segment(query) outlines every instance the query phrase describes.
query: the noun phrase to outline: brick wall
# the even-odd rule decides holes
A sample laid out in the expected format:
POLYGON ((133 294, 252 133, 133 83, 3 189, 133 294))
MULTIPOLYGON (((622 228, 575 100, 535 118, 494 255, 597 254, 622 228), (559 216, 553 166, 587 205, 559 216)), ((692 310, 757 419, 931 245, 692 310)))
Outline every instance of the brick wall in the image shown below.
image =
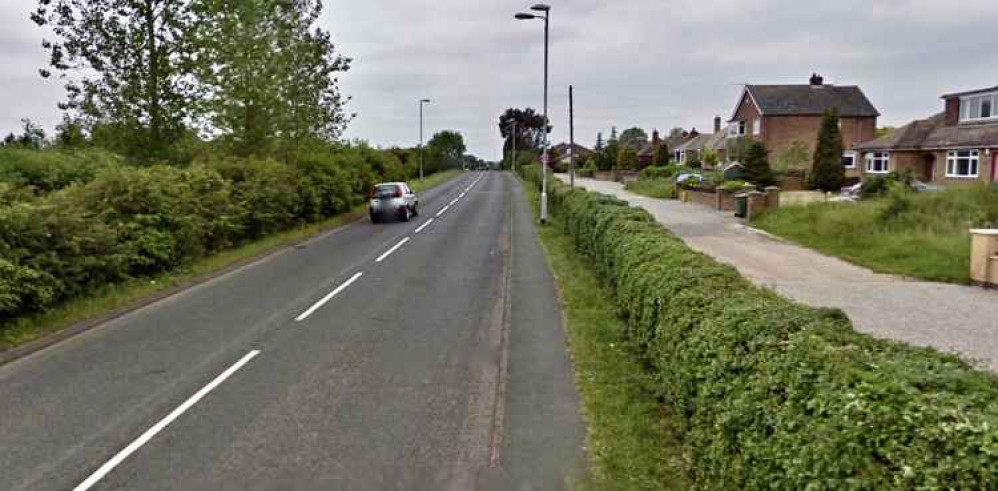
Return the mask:
MULTIPOLYGON (((772 156, 778 155, 793 143, 798 141, 806 144, 812 153, 815 149, 821 122, 821 116, 766 116, 763 122, 762 140, 772 156)), ((876 135, 876 117, 867 117, 865 118, 841 118, 841 130, 844 149, 848 149, 857 143, 868 141, 874 139, 876 135)))

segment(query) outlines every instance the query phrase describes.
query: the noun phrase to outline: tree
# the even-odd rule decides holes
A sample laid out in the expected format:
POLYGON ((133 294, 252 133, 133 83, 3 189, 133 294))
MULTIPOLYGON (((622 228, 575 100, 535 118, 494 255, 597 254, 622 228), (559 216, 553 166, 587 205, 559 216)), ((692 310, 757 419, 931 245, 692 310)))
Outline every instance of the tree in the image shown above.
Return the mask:
POLYGON ((630 148, 639 151, 648 143, 648 137, 646 133, 642 128, 634 127, 625 130, 621 133, 619 138, 621 146, 630 148))
POLYGON ((775 181, 774 176, 768 161, 768 151, 761 142, 754 142, 748 147, 743 164, 749 181, 759 186, 767 186, 772 185, 775 181))
POLYGON ((773 167, 778 171, 801 170, 806 170, 811 166, 813 158, 812 154, 807 144, 798 140, 792 142, 781 152, 776 157, 773 167))
POLYGON ((64 115, 62 123, 56 127, 57 131, 55 138, 55 142, 60 146, 66 148, 75 148, 84 146, 88 144, 88 140, 82 125, 79 121, 64 115))
POLYGON ((843 150, 842 136, 839 127, 839 120, 837 111, 833 109, 825 111, 817 139, 817 143, 813 158, 812 173, 810 177, 810 187, 827 192, 840 191, 845 181, 845 169, 842 162, 843 150))
POLYGON ((675 127, 670 130, 669 137, 671 139, 678 138, 685 135, 686 131, 682 128, 680 127, 675 127))
POLYGON ((466 149, 463 137, 459 132, 451 130, 444 130, 435 134, 429 141, 426 147, 426 161, 424 167, 428 174, 434 172, 448 168, 460 168, 463 161, 463 156, 466 149))
POLYGON ((653 161, 653 165, 658 166, 666 166, 670 164, 671 158, 671 152, 669 148, 667 143, 662 142, 655 150, 653 161))
POLYGON ((500 116, 498 124, 501 135, 504 140, 504 152, 512 149, 513 124, 515 121, 516 151, 537 150, 543 149, 545 125, 549 133, 552 126, 545 124, 544 116, 531 108, 522 109, 509 108, 500 116))
MULTIPOLYGON (((43 40, 43 47, 49 51, 51 68, 65 76, 68 99, 60 107, 74 112, 92 122, 114 122, 132 131, 127 147, 134 156, 152 158, 161 155, 167 146, 181 137, 186 122, 194 116, 196 86, 191 73, 195 60, 192 56, 191 28, 197 21, 191 9, 191 3, 174 0, 40 0, 30 19, 40 26, 51 29, 57 41, 43 40)), ((40 72, 43 77, 51 77, 52 71, 43 68, 40 72)))
POLYGON ((637 151, 632 148, 626 146, 622 146, 619 151, 616 166, 616 170, 636 170, 639 165, 639 161, 637 151))
POLYGON ((616 129, 613 128, 609 139, 606 144, 602 147, 602 151, 596 155, 596 164, 598 169, 602 171, 607 171, 616 168, 620 146, 616 133, 616 129))

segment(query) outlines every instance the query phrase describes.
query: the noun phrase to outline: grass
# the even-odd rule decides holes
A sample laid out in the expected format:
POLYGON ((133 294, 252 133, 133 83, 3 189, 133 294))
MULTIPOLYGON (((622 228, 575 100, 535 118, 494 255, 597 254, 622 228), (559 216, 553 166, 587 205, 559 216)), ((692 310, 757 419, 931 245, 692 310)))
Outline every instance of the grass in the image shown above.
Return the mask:
MULTIPOLYGON (((671 434, 665 409, 652 392, 653 376, 645 367, 639 355, 627 339, 624 323, 617 316, 612 292, 602 285, 585 259, 575 251, 571 238, 558 228, 557 216, 553 216, 552 226, 538 227, 541 242, 557 284, 576 374, 576 383, 582 397, 589 432, 588 447, 590 464, 586 478, 575 486, 579 490, 671 490, 686 489, 681 470, 681 448, 671 434)), ((528 185, 527 195, 536 215, 537 192, 528 185)))
POLYGON ((641 195, 653 198, 666 199, 675 199, 677 195, 675 184, 671 180, 665 179, 646 179, 642 180, 632 181, 625 184, 625 189, 631 192, 641 195))
MULTIPOLYGON (((302 241, 317 234, 337 228, 362 216, 366 211, 366 205, 355 208, 350 212, 321 222, 307 225, 272 235, 219 253, 164 274, 149 278, 141 278, 105 286, 84 297, 75 298, 41 313, 19 317, 0 324, 0 352, 66 328, 78 322, 97 317, 134 304, 146 298, 169 289, 189 284, 239 263, 248 261, 271 252, 302 241)), ((462 171, 453 170, 427 176, 422 183, 417 180, 411 181, 411 187, 417 192, 431 188, 457 176, 462 171)))
POLYGON ((814 249, 843 259, 878 272, 896 274, 932 281, 959 283, 969 283, 970 228, 998 226, 998 187, 981 185, 948 189, 942 192, 910 194, 893 194, 885 198, 855 203, 821 203, 797 207, 788 207, 766 212, 752 221, 753 225, 774 234, 814 249))

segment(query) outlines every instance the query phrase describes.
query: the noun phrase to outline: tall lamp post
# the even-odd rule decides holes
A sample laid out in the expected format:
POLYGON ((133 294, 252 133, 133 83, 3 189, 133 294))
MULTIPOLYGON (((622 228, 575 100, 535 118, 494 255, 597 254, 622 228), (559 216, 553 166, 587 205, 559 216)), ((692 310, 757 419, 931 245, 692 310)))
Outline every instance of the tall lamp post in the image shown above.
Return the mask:
POLYGON ((511 163, 510 167, 511 171, 515 174, 516 170, 516 132, 517 123, 515 119, 510 122, 510 127, 512 148, 511 163))
POLYGON ((538 3, 529 8, 536 12, 542 12, 539 14, 535 14, 522 12, 515 14, 515 18, 519 20, 544 19, 544 106, 543 111, 544 119, 543 126, 542 183, 540 219, 541 223, 546 223, 548 214, 547 211, 547 191, 548 139, 548 110, 548 63, 549 29, 550 6, 538 3))
POLYGON ((420 159, 419 176, 421 183, 424 179, 423 160, 424 162, 423 155, 423 108, 424 104, 431 103, 430 99, 422 98, 419 102, 420 124, 420 138, 419 147, 420 159))

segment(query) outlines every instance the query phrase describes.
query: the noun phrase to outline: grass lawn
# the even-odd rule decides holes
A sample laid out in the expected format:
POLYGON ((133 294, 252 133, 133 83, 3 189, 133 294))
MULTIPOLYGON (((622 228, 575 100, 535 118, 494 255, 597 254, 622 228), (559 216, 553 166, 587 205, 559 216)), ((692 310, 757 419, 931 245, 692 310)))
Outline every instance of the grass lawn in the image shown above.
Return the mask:
MULTIPOLYGON (((681 470, 681 448, 671 436, 665 408, 651 391, 652 377, 627 339, 624 323, 617 316, 612 292, 603 286, 590 268, 586 259, 576 253, 570 237, 558 228, 556 216, 551 225, 538 227, 541 242, 556 280, 576 374, 576 384, 582 396, 588 429, 589 475, 575 487, 580 490, 674 490, 685 489, 681 470)), ((525 182, 526 193, 536 215, 537 193, 525 182)))
POLYGON ((675 185, 673 181, 666 179, 648 179, 629 182, 625 184, 625 189, 631 192, 645 196, 654 198, 667 199, 675 199, 677 195, 675 185))
MULTIPOLYGON (((366 212, 366 204, 346 214, 333 217, 323 222, 307 225, 272 235, 211 256, 170 272, 151 278, 141 278, 121 283, 104 286, 87 296, 70 300, 45 312, 21 317, 0 323, 0 351, 37 339, 75 324, 139 302, 145 298, 181 285, 192 284, 221 270, 302 241, 316 234, 334 229, 363 216, 366 212)), ((417 179, 410 182, 414 190, 421 191, 442 183, 462 173, 454 170, 427 176, 421 184, 417 179)))
POLYGON ((767 212, 753 220, 753 225, 774 234, 825 253, 836 256, 878 272, 891 273, 933 281, 960 283, 969 283, 970 228, 998 225, 998 187, 972 186, 950 189, 940 192, 895 195, 884 198, 856 203, 825 203, 783 208, 767 212))

